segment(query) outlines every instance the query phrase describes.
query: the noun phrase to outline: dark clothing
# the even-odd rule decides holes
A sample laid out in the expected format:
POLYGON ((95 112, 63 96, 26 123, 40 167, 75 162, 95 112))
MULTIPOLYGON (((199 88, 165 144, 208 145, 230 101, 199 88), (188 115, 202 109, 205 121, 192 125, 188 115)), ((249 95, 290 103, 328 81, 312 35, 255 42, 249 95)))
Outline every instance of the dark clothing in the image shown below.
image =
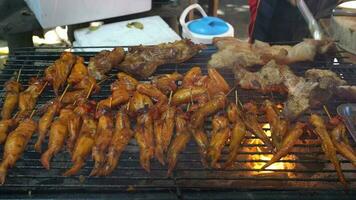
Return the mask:
MULTIPOLYGON (((300 13, 297 7, 293 6, 286 0, 257 0, 257 7, 255 15, 255 19, 250 20, 253 24, 250 32, 250 38, 267 42, 277 42, 300 41, 304 38, 311 37, 308 27, 304 19, 300 13)), ((332 10, 337 4, 338 0, 306 0, 306 3, 311 11, 314 15, 316 19, 330 16, 332 10)), ((256 4, 256 0, 250 0, 250 5, 256 4)), ((250 9, 253 11, 253 8, 250 9)))

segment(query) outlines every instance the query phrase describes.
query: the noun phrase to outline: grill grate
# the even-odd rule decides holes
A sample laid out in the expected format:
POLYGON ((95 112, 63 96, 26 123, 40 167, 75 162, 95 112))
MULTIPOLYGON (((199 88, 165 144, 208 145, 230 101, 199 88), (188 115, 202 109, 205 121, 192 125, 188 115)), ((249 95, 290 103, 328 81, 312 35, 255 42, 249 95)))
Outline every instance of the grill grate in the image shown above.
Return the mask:
MULTIPOLYGON (((250 144, 249 142, 256 139, 253 135, 247 136, 240 152, 237 163, 240 167, 227 170, 216 170, 204 169, 200 162, 200 157, 196 146, 192 140, 180 157, 172 179, 166 177, 166 167, 161 167, 157 161, 153 161, 151 173, 147 173, 140 167, 138 148, 133 138, 121 157, 119 166, 112 175, 105 177, 87 177, 94 163, 89 158, 86 165, 77 176, 63 178, 62 173, 71 166, 70 157, 66 152, 59 153, 53 160, 50 171, 45 170, 41 165, 39 160, 40 156, 33 148, 36 137, 36 133, 29 144, 26 152, 10 171, 5 185, 0 187, 0 193, 11 192, 17 193, 31 191, 43 192, 82 191, 88 191, 92 192, 99 191, 147 191, 152 192, 169 191, 176 196, 181 197, 182 191, 189 190, 197 191, 204 190, 259 190, 263 189, 286 190, 303 190, 324 191, 331 189, 340 191, 342 188, 338 181, 335 171, 330 162, 326 160, 322 151, 319 140, 314 136, 303 136, 303 140, 294 147, 290 157, 280 162, 295 165, 294 169, 277 169, 262 171, 251 168, 251 165, 266 161, 266 159, 250 159, 255 155, 271 155, 262 144, 250 144)), ((43 76, 43 70, 58 58, 63 48, 45 48, 25 48, 19 49, 10 55, 5 68, 0 74, 1 95, 4 95, 3 85, 10 77, 22 67, 21 81, 25 86, 30 78, 38 75, 43 76)), ((322 57, 311 63, 301 63, 290 66, 296 74, 301 75, 310 67, 330 69, 337 73, 351 84, 356 84, 356 66, 349 63, 337 62, 331 57, 322 57)), ((204 73, 207 73, 206 64, 211 54, 216 51, 215 47, 210 47, 186 63, 169 65, 159 67, 156 74, 170 73, 176 71, 183 73, 197 65, 202 67, 204 73)), ((262 95, 251 91, 239 90, 239 97, 243 103, 251 99, 260 103, 267 98, 272 99, 277 102, 284 102, 284 98, 278 94, 270 95, 262 95)), ((344 174, 352 191, 356 190, 356 171, 349 162, 340 157, 344 174)), ((110 83, 116 78, 114 77, 102 84, 100 94, 93 95, 92 99, 98 100, 110 95, 110 83)), ((53 97, 53 90, 47 89, 38 101, 41 105, 53 97)), ((340 99, 334 99, 327 105, 331 113, 335 114, 336 106, 344 102, 340 99)), ((228 82, 233 85, 233 73, 228 70, 222 70, 221 72, 228 82)), ((77 52, 76 54, 84 57, 87 64, 89 58, 96 52, 77 52)), ((226 159, 228 149, 224 149, 222 160, 226 159)), ((323 114, 322 110, 314 110, 311 112, 323 114)), ((114 69, 111 74, 118 73, 114 69)), ((4 152, 1 145, 0 152, 4 152)), ((233 93, 229 98, 233 99, 233 93)))

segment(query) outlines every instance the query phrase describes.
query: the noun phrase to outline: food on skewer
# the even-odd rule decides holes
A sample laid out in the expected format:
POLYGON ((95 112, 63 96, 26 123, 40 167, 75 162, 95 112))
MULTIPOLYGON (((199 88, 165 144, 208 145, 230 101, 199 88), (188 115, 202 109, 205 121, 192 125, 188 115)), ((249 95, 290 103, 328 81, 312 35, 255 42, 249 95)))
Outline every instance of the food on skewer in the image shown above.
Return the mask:
POLYGON ((289 130, 285 137, 280 145, 280 147, 276 153, 273 156, 261 169, 265 169, 274 163, 278 161, 283 157, 287 155, 291 150, 292 148, 297 142, 300 137, 304 132, 304 130, 305 124, 298 122, 297 122, 292 129, 289 130))
POLYGON ((44 115, 39 119, 38 126, 38 137, 34 147, 37 152, 41 152, 41 150, 42 144, 45 139, 48 129, 49 129, 54 118, 60 110, 61 104, 58 99, 54 99, 54 100, 49 102, 50 104, 47 109, 44 115))
POLYGON ((274 147, 272 143, 262 128, 262 125, 258 123, 257 119, 257 115, 258 113, 257 106, 252 102, 250 102, 243 105, 243 109, 245 112, 244 117, 244 121, 247 129, 249 130, 256 136, 267 146, 269 150, 273 150, 275 148, 274 147))
POLYGON ((209 142, 207 134, 205 133, 203 129, 190 129, 190 130, 192 133, 194 139, 198 147, 201 159, 201 162, 203 166, 207 168, 208 166, 207 157, 208 159, 208 154, 209 142))
POLYGON ((117 166, 121 155, 124 150, 133 136, 134 136, 134 132, 132 130, 130 126, 130 121, 128 116, 126 112, 127 112, 127 108, 126 107, 122 107, 118 112, 116 117, 115 128, 113 135, 112 141, 108 149, 107 160, 104 166, 104 171, 99 175, 108 175, 113 172, 113 171, 117 166))
POLYGON ((185 148, 188 142, 190 141, 191 137, 191 133, 188 127, 189 120, 187 114, 182 111, 183 110, 179 109, 176 114, 175 119, 176 135, 171 144, 168 150, 167 155, 168 169, 167 176, 171 176, 172 173, 175 167, 178 160, 178 156, 185 148))
POLYGON ((213 117, 212 124, 212 135, 210 141, 208 152, 208 155, 211 161, 211 167, 214 168, 221 168, 220 164, 218 162, 219 158, 220 160, 221 152, 231 134, 230 130, 228 126, 228 120, 225 115, 217 114, 213 117))
POLYGON ((77 84, 73 86, 73 90, 71 91, 66 92, 62 100, 63 104, 71 104, 75 102, 79 99, 81 98, 85 98, 89 92, 90 90, 92 94, 93 93, 97 93, 100 89, 100 87, 99 85, 93 77, 87 76, 86 76, 77 84))
POLYGON ((93 57, 90 58, 90 61, 88 66, 89 74, 94 77, 98 80, 102 80, 109 71, 114 67, 116 67, 121 63, 125 56, 125 52, 123 48, 119 47, 118 47, 116 48, 115 48, 111 51, 104 50, 100 52, 93 57))
POLYGON ((4 101, 3 106, 1 112, 1 119, 4 120, 10 119, 12 113, 18 104, 19 99, 19 95, 22 89, 22 84, 15 80, 10 80, 5 83, 4 88, 6 92, 4 101))
POLYGON ((178 87, 176 83, 178 81, 182 80, 183 76, 180 74, 176 72, 175 72, 171 74, 166 74, 158 76, 155 76, 152 81, 153 85, 166 95, 169 95, 171 91, 174 92, 176 91, 178 87))
POLYGON ((154 73, 158 66, 165 64, 169 64, 180 63, 185 61, 191 58, 199 52, 205 46, 193 44, 189 39, 185 39, 169 43, 165 43, 153 46, 143 46, 133 47, 129 49, 125 57, 123 62, 120 63, 118 68, 130 74, 145 78, 148 77, 154 73))
POLYGON ((150 97, 147 96, 140 93, 136 91, 137 92, 134 92, 132 97, 130 99, 128 108, 130 117, 131 116, 134 117, 138 115, 138 111, 142 109, 143 108, 148 108, 153 106, 153 102, 151 101, 150 97))
POLYGON ((168 100, 167 96, 154 86, 155 85, 142 83, 140 84, 138 84, 136 90, 141 93, 148 96, 156 103, 152 109, 154 109, 159 113, 155 113, 155 118, 164 111, 164 105, 167 104, 168 100))
POLYGON ((41 158, 41 162, 44 167, 48 170, 49 170, 50 166, 50 162, 53 157, 61 150, 62 150, 65 143, 65 141, 68 135, 68 120, 74 116, 72 105, 70 105, 60 110, 60 113, 59 118, 54 121, 51 125, 49 136, 48 149, 42 154, 41 158))
POLYGON ((288 121, 283 119, 279 116, 279 112, 274 104, 270 101, 269 100, 265 100, 264 102, 263 109, 266 115, 267 120, 270 125, 271 136, 273 145, 277 148, 277 151, 280 147, 284 137, 287 132, 288 128, 288 121))
POLYGON ((193 101, 197 100, 202 96, 206 95, 208 91, 207 90, 206 88, 202 87, 194 87, 196 86, 189 88, 181 88, 177 90, 174 94, 172 98, 172 104, 175 105, 185 104, 190 103, 193 99, 193 101))
POLYGON ((43 91, 47 84, 48 83, 41 79, 31 78, 29 82, 30 84, 27 89, 21 92, 19 96, 19 106, 18 104, 19 110, 18 114, 16 117, 16 119, 20 120, 25 118, 29 116, 35 107, 39 96, 43 91))
POLYGON ((208 69, 208 79, 204 85, 207 89, 208 91, 210 96, 212 96, 220 92, 222 92, 225 94, 227 94, 230 90, 230 88, 227 82, 226 81, 216 69, 211 69, 208 69))
POLYGON ((272 60, 274 60, 280 64, 289 64, 304 61, 313 61, 317 54, 325 54, 334 48, 334 42, 328 39, 324 40, 319 40, 307 39, 293 46, 285 45, 270 45, 264 42, 256 41, 252 44, 232 37, 220 37, 218 38, 214 38, 213 43, 218 48, 218 52, 214 53, 208 63, 208 67, 219 68, 225 68, 223 67, 231 68, 236 63, 244 67, 249 67, 257 65, 263 65, 272 60))
POLYGON ((8 134, 8 132, 11 128, 12 127, 16 125, 17 123, 15 119, 11 118, 12 119, 1 120, 0 123, 0 144, 4 144, 8 135, 7 132, 8 134))
POLYGON ((60 94, 59 93, 59 90, 65 86, 68 77, 70 73, 72 68, 76 61, 76 56, 73 54, 69 52, 63 52, 60 57, 60 58, 55 61, 55 63, 45 69, 45 80, 49 82, 53 87, 53 89, 56 95, 60 94))
POLYGON ((203 75, 200 67, 193 67, 187 72, 186 72, 183 78, 181 88, 190 88, 196 86, 197 81, 201 79, 203 75))
POLYGON ((74 85, 78 84, 81 80, 88 76, 89 76, 88 70, 84 63, 84 58, 79 56, 78 55, 74 66, 73 67, 67 80, 67 84, 74 85))
POLYGON ((85 161, 92 151, 92 149, 95 143, 95 138, 97 126, 97 123, 93 117, 89 115, 85 115, 84 117, 83 115, 83 123, 80 131, 80 135, 76 142, 75 146, 72 153, 72 158, 73 166, 62 175, 66 176, 70 176, 75 174, 82 168, 85 163, 85 161))
POLYGON ((243 121, 242 116, 242 112, 235 103, 230 103, 227 108, 227 116, 229 120, 230 123, 232 123, 231 138, 229 146, 229 152, 227 160, 224 166, 225 167, 232 167, 236 159, 237 155, 245 136, 247 132, 246 127, 243 121))
POLYGON ((344 175, 342 171, 341 166, 336 154, 336 148, 335 148, 331 138, 327 130, 323 119, 319 116, 315 114, 312 114, 309 120, 310 124, 311 123, 315 130, 316 134, 320 137, 322 144, 322 148, 326 156, 331 162, 334 166, 337 173, 337 175, 342 185, 347 189, 348 187, 344 175))
POLYGON ((0 165, 0 185, 3 185, 5 181, 7 174, 8 169, 14 166, 16 162, 21 156, 25 150, 29 141, 33 134, 36 130, 37 126, 37 123, 33 120, 31 118, 27 118, 19 123, 19 125, 15 130, 10 133, 8 137, 4 146, 4 150, 3 157, 2 161, 0 165))
POLYGON ((103 172, 104 168, 103 168, 107 158, 108 149, 112 139, 114 126, 112 116, 111 117, 109 113, 105 114, 102 114, 99 118, 97 127, 97 131, 95 139, 95 143, 92 152, 92 156, 95 163, 93 168, 90 174, 90 176, 95 176, 99 175, 103 172))

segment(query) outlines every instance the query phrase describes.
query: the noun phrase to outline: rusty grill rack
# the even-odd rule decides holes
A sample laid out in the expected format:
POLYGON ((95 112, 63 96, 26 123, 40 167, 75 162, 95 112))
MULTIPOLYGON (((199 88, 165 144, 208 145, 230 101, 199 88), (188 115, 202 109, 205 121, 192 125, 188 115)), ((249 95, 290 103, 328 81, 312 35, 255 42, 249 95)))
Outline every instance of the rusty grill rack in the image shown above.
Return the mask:
MULTIPOLYGON (((294 169, 278 169, 261 171, 251 168, 251 164, 267 161, 262 159, 256 160, 250 158, 254 155, 270 155, 262 144, 248 144, 256 138, 252 135, 246 136, 236 163, 240 166, 227 170, 218 170, 206 169, 201 165, 199 153, 194 141, 190 142, 184 152, 180 155, 177 166, 172 178, 166 178, 167 168, 159 164, 156 160, 152 161, 152 169, 150 173, 145 172, 139 164, 139 150, 133 138, 121 157, 118 168, 108 177, 87 177, 93 165, 93 161, 89 157, 84 168, 76 175, 72 177, 62 177, 62 173, 71 166, 69 153, 62 152, 53 159, 50 171, 45 170, 39 161, 40 155, 34 151, 34 143, 37 135, 35 133, 24 155, 9 172, 6 183, 0 187, 0 194, 22 194, 39 193, 68 195, 68 192, 73 195, 82 192, 124 192, 142 192, 146 194, 145 198, 159 199, 171 197, 178 198, 205 198, 213 198, 215 194, 223 194, 224 199, 234 198, 233 191, 254 191, 257 197, 262 197, 266 193, 275 191, 279 194, 290 191, 286 194, 306 195, 305 191, 311 191, 311 195, 318 193, 330 193, 344 195, 343 189, 338 181, 335 170, 331 164, 325 157, 321 148, 320 143, 316 136, 303 135, 303 139, 291 151, 292 159, 285 159, 280 162, 296 165, 294 169), (195 196, 188 192, 208 191, 216 193, 206 193, 195 196), (167 192, 163 196, 161 192, 167 192), (256 150, 257 146, 261 152, 256 150)), ((21 83, 27 86, 28 78, 43 75, 43 70, 56 60, 64 49, 63 47, 53 48, 42 47, 40 48, 24 48, 18 49, 9 56, 7 64, 0 74, 0 94, 4 95, 3 86, 5 82, 13 76, 22 67, 21 83)), ((351 84, 356 84, 356 66, 349 63, 341 62, 342 57, 337 56, 338 62, 332 57, 324 56, 316 59, 316 61, 297 64, 290 66, 296 74, 301 75, 311 67, 330 69, 338 74, 351 84)), ((180 64, 172 64, 159 67, 156 74, 170 73, 176 71, 184 73, 193 66, 201 66, 205 74, 207 72, 206 64, 211 54, 216 51, 215 47, 210 46, 199 54, 187 62, 180 64)), ((259 103, 268 98, 278 102, 284 102, 284 97, 277 94, 263 95, 255 92, 238 89, 239 98, 243 102, 253 100, 259 103)), ((340 156, 343 170, 350 187, 349 194, 356 194, 356 169, 347 161, 340 156)), ((117 77, 113 77, 102 84, 100 93, 92 96, 91 98, 97 100, 107 97, 110 93, 110 83, 117 77)), ((54 97, 54 92, 48 88, 41 96, 38 103, 40 105, 54 97)), ((335 114, 336 106, 344 102, 340 99, 334 99, 327 105, 333 115, 335 114)), ((234 78, 232 72, 228 70, 221 70, 222 75, 232 86, 234 78)), ((89 52, 75 51, 75 54, 85 57, 86 64, 90 57, 94 56, 97 52, 89 52)), ((224 149, 222 159, 225 160, 227 155, 227 149, 224 149)), ((313 110, 312 112, 326 115, 320 110, 313 110)), ((115 68, 109 74, 114 74, 118 72, 115 68)), ((234 101, 234 95, 230 94, 229 98, 234 101)), ((300 119, 305 120, 308 113, 300 119)), ((2 156, 3 145, 0 150, 2 156)), ((211 125, 207 124, 208 130, 211 125)))

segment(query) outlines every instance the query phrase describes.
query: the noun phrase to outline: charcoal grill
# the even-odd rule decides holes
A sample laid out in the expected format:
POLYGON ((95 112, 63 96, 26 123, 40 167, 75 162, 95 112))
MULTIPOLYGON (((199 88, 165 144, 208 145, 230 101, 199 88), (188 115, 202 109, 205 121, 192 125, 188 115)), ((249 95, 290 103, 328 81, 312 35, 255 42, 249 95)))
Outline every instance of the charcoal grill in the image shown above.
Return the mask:
MULTIPOLYGON (((260 199, 283 197, 294 198, 302 197, 312 199, 316 197, 341 198, 352 198, 356 193, 356 169, 347 161, 341 158, 342 168, 350 187, 350 191, 346 194, 338 181, 335 171, 330 162, 325 159, 319 141, 316 136, 303 135, 303 140, 294 147, 292 153, 292 159, 284 159, 280 163, 295 164, 295 169, 277 169, 261 171, 248 167, 257 163, 267 161, 263 159, 250 159, 255 155, 271 155, 262 144, 249 144, 255 137, 251 135, 247 135, 239 155, 237 163, 240 167, 227 170, 216 170, 206 169, 201 165, 199 153, 194 141, 191 141, 185 151, 180 155, 178 164, 172 178, 166 178, 167 167, 163 167, 156 161, 152 161, 152 168, 151 173, 147 173, 140 167, 138 148, 134 140, 132 140, 121 157, 119 167, 108 177, 87 177, 94 164, 90 158, 80 173, 72 177, 62 177, 62 173, 71 166, 70 157, 67 152, 62 152, 53 159, 50 171, 45 170, 39 161, 40 155, 34 151, 36 133, 23 156, 10 171, 5 185, 0 186, 0 197, 40 197, 51 198, 55 197, 72 198, 97 198, 101 197, 110 198, 125 198, 129 197, 151 199, 194 199, 198 198, 207 199, 232 199, 238 197, 260 199)), ((64 49, 63 47, 53 48, 43 47, 39 48, 19 48, 9 56, 7 64, 0 74, 0 84, 1 94, 4 95, 3 86, 6 81, 22 68, 21 83, 26 85, 30 77, 43 76, 43 70, 56 60, 64 49)), ((334 57, 322 56, 312 63, 301 63, 291 66, 295 74, 302 75, 309 67, 314 67, 333 70, 351 84, 356 84, 356 65, 341 62, 342 57, 338 56, 339 62, 335 62, 334 57)), ((158 68, 156 74, 170 73, 176 71, 182 74, 194 66, 201 66, 204 73, 207 73, 206 64, 212 53, 216 52, 215 47, 210 46, 193 58, 183 64, 170 64, 158 68)), ((253 99, 260 104, 266 98, 272 99, 277 102, 283 102, 284 98, 276 94, 263 95, 252 91, 238 89, 238 96, 243 103, 253 99)), ((102 84, 100 93, 93 95, 92 99, 98 100, 107 97, 110 93, 110 84, 116 77, 112 77, 102 84)), ((39 100, 38 106, 53 98, 54 94, 51 89, 47 89, 39 100)), ((327 106, 332 114, 336 114, 336 106, 344 102, 340 99, 333 99, 327 106)), ((231 86, 234 78, 230 70, 220 71, 231 86)), ((84 57, 86 62, 96 52, 74 52, 76 54, 84 57)), ((312 110, 312 112, 326 115, 320 110, 312 110)), ((223 160, 226 159, 227 149, 224 149, 223 160)), ((115 68, 109 74, 114 74, 118 72, 115 68)), ((234 93, 229 96, 234 101, 234 93)), ((0 150, 2 156, 3 149, 1 145, 0 150)))

